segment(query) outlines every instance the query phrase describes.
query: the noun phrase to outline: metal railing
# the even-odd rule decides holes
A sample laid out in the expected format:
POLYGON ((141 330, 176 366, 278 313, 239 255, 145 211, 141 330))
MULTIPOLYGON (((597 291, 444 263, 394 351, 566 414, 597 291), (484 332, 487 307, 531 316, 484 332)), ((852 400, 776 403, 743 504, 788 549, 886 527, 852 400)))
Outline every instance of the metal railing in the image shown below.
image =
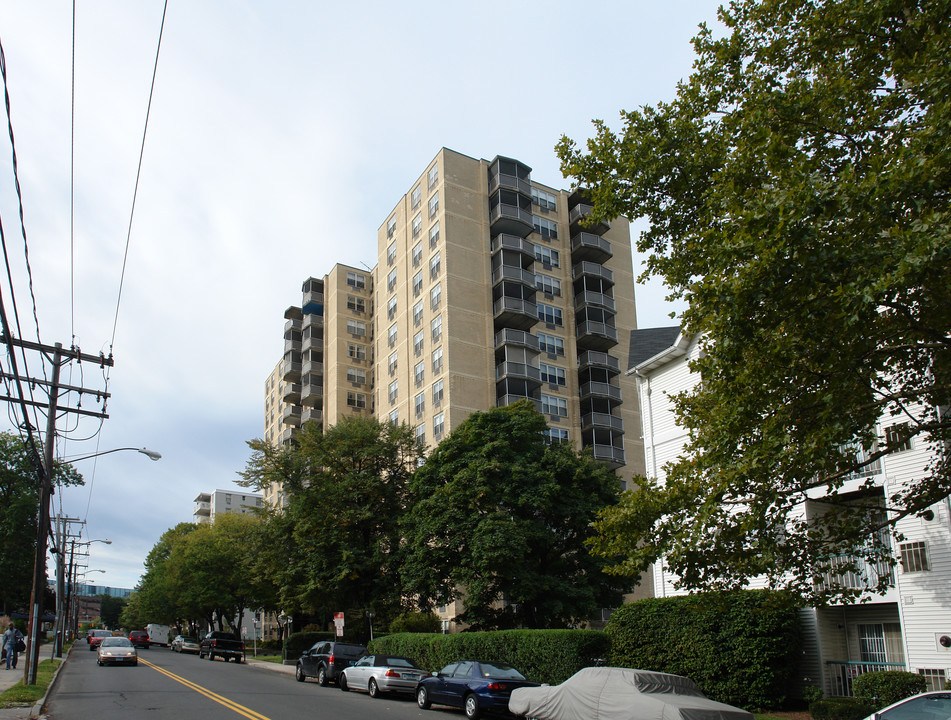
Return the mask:
POLYGON ((832 696, 845 697, 852 697, 852 681, 860 675, 871 672, 890 670, 905 670, 907 666, 903 663, 873 662, 839 661, 826 661, 830 669, 830 677, 832 685, 832 696))

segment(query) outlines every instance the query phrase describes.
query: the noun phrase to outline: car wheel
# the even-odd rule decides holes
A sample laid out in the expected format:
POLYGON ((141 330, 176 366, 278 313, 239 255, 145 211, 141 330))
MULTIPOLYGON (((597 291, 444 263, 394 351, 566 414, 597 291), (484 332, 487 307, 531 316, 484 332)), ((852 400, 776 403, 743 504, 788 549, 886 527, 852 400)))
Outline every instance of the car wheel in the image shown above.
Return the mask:
POLYGON ((325 687, 328 685, 328 681, 326 669, 322 665, 318 670, 318 675, 317 677, 319 686, 325 687))
POLYGON ((470 720, 477 720, 480 716, 480 710, 478 698, 475 694, 470 693, 464 700, 464 709, 466 717, 470 720))
POLYGON ((97 658, 97 663, 100 667, 103 666, 102 660, 97 658))
POLYGON ((417 706, 422 709, 429 709, 431 706, 431 702, 427 690, 424 686, 422 686, 417 688, 416 693, 417 706))
POLYGON ((346 692, 350 690, 348 684, 345 674, 341 674, 338 679, 338 686, 342 692, 346 692))
POLYGON ((215 660, 214 659, 214 653, 210 651, 209 651, 208 655, 208 659, 211 661, 215 660))
POLYGON ((299 663, 296 668, 295 677, 298 682, 304 682, 306 678, 302 667, 299 663))
POLYGON ((368 692, 371 698, 379 698, 382 694, 375 679, 371 678, 368 684, 368 692))

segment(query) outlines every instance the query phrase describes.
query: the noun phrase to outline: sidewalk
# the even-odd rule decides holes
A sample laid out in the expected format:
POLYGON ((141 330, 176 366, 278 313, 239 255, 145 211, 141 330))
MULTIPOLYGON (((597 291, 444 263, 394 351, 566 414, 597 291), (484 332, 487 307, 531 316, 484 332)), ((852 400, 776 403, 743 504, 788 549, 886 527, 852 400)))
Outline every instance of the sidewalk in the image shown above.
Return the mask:
MULTIPOLYGON (((256 660, 252 657, 246 656, 245 662, 248 666, 282 673, 290 675, 294 675, 296 668, 296 664, 288 665, 265 661, 256 660)), ((0 720, 4 719, 0 716, 0 720)))
MULTIPOLYGON (((0 670, 0 693, 22 682, 25 668, 25 653, 20 653, 18 660, 18 665, 16 669, 6 670, 6 664, 4 660, 0 670)), ((33 710, 40 711, 41 702, 36 705, 31 704, 0 709, 0 720, 28 720, 37 716, 33 714, 33 710)), ((53 647, 51 643, 44 643, 39 646, 39 662, 50 659, 53 647)), ((66 659, 65 654, 62 660, 66 659)))

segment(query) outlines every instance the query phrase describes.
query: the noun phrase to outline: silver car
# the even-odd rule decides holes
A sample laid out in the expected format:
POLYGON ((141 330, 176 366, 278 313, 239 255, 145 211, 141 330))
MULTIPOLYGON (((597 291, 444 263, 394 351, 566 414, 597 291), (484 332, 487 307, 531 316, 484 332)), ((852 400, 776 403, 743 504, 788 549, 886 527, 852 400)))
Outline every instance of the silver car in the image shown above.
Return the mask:
POLYGON ((173 651, 181 653, 190 653, 199 654, 199 642, 197 638, 189 636, 177 635, 172 641, 169 648, 173 651))
POLYGON ((136 649, 130 640, 125 637, 107 637, 102 640, 97 649, 98 653, 97 661, 99 666, 103 666, 109 664, 115 665, 126 664, 136 666, 138 659, 136 649))
POLYGON ((338 680, 338 685, 342 691, 354 690, 367 691, 371 697, 377 698, 386 693, 397 692, 414 693, 418 681, 429 674, 419 667, 411 660, 405 657, 385 655, 369 655, 361 658, 352 665, 343 670, 338 680))

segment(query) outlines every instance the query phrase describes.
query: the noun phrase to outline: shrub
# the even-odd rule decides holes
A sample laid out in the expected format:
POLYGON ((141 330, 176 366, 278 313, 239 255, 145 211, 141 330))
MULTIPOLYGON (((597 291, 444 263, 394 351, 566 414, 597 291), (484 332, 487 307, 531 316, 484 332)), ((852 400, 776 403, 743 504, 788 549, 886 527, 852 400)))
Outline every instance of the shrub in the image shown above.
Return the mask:
POLYGON ((408 611, 401 614, 390 623, 389 629, 390 633, 401 633, 405 632, 414 633, 438 633, 441 627, 441 622, 439 617, 432 613, 427 613, 408 611))
POLYGON ((881 707, 865 698, 851 697, 840 698, 820 699, 809 704, 809 712, 814 720, 861 720, 874 712, 881 707))
POLYGON ((333 637, 325 632, 298 632, 290 635, 287 639, 285 645, 285 657, 289 660, 295 660, 301 657, 302 654, 320 640, 330 639, 333 637))
POLYGON ((925 691, 927 687, 925 676, 912 672, 892 670, 870 672, 860 675, 853 680, 852 685, 853 696, 875 700, 879 709, 905 698, 925 691))

